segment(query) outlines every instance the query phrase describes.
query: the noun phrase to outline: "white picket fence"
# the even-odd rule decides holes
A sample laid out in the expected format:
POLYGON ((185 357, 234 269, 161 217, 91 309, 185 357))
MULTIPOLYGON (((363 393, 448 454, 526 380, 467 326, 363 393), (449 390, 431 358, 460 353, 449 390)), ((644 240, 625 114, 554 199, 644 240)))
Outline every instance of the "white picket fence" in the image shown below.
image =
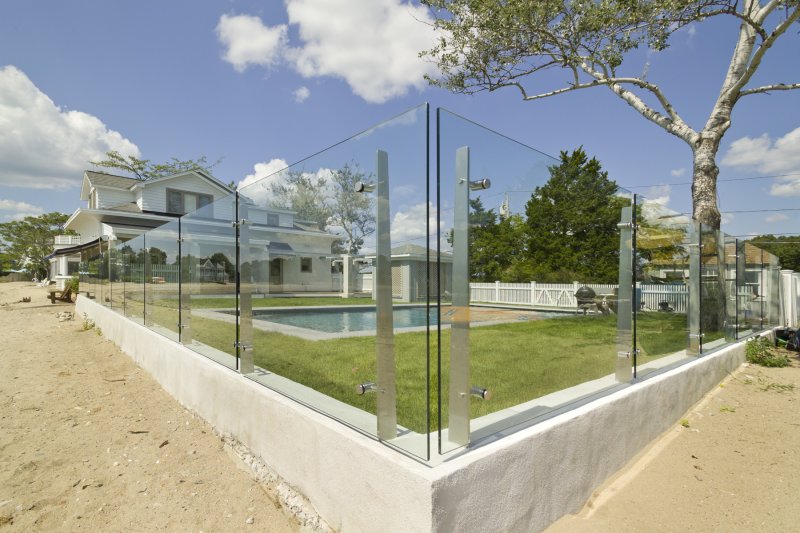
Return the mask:
MULTIPOLYGON (((528 283, 496 283, 470 283, 471 302, 531 307, 535 308, 576 309, 578 304, 574 294, 583 284, 579 282, 564 284, 552 284, 532 282, 528 283)), ((686 313, 688 309, 688 288, 684 285, 665 285, 638 283, 637 288, 640 304, 645 310, 657 310, 666 306, 675 312, 686 313)), ((595 291, 596 295, 601 298, 605 296, 612 298, 617 288, 617 284, 585 284, 595 291)))

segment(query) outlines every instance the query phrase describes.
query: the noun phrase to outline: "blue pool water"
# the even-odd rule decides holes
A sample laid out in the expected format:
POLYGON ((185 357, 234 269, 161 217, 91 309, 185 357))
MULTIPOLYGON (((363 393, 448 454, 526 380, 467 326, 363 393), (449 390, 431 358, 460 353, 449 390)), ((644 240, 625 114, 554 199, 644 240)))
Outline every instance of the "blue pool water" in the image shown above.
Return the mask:
MULTIPOLYGON (((344 310, 340 309, 332 309, 330 310, 298 311, 285 311, 255 310, 253 314, 254 319, 330 333, 340 333, 376 330, 376 311, 363 309, 344 310)), ((394 308, 393 313, 393 322, 394 328, 408 328, 426 326, 426 307, 409 307, 407 308, 394 308)), ((436 324, 436 316, 435 309, 431 309, 431 326, 436 324)))

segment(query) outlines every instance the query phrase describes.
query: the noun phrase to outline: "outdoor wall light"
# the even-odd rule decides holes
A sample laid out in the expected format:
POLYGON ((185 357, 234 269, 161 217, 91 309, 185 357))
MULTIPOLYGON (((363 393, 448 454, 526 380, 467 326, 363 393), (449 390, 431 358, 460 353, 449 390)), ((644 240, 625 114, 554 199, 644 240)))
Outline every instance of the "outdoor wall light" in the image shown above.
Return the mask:
POLYGON ((473 386, 470 391, 470 394, 477 397, 487 401, 491 399, 492 395, 491 391, 485 388, 477 386, 473 386))
POLYGON ((355 191, 360 193, 371 192, 375 190, 376 187, 375 183, 358 181, 354 187, 355 191))
POLYGON ((491 186, 491 181, 487 178, 469 182, 469 187, 470 191, 476 191, 489 189, 491 186))
POLYGON ((362 395, 368 392, 374 392, 378 391, 377 386, 374 382, 366 382, 356 386, 356 394, 362 395))

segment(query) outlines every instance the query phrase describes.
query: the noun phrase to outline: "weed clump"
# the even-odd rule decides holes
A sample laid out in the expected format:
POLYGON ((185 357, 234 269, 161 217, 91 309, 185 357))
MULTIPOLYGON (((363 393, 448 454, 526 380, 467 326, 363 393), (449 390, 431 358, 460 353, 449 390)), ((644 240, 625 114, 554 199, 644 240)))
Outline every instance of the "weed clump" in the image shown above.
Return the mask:
POLYGON ((763 337, 758 337, 751 340, 746 343, 746 358, 748 362, 767 367, 786 367, 789 363, 789 359, 786 355, 775 353, 774 348, 769 340, 763 337))

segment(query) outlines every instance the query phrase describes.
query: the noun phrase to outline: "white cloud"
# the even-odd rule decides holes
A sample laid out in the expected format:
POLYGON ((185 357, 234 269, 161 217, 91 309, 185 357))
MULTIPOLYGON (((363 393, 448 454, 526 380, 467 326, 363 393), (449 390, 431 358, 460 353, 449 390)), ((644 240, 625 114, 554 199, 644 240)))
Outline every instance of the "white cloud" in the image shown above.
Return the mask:
POLYGON ((222 59, 232 64, 236 71, 243 72, 251 65, 270 67, 278 62, 287 40, 287 25, 281 25, 270 27, 264 25, 259 17, 246 15, 222 15, 216 28, 217 39, 227 48, 222 59))
POLYGON ((730 223, 735 219, 735 215, 730 213, 721 213, 721 226, 725 226, 730 223))
POLYGON ((278 172, 288 167, 286 160, 275 158, 267 162, 260 162, 255 164, 253 173, 248 175, 238 183, 237 187, 240 192, 259 204, 263 205, 266 200, 271 194, 271 184, 281 180, 283 173, 278 172))
POLYGON ((681 177, 685 175, 687 171, 687 169, 682 167, 683 168, 672 169, 669 174, 673 177, 681 177))
POLYGON ((28 216, 38 216, 44 213, 44 209, 38 206, 33 205, 26 202, 22 202, 11 200, 0 199, 0 211, 9 211, 12 213, 4 214, 0 217, 4 220, 21 220, 28 216))
POLYGON ((649 202, 661 205, 662 206, 666 206, 669 202, 671 194, 671 185, 657 185, 649 188, 645 196, 649 202))
POLYGON ((218 39, 226 48, 224 59, 233 64, 237 71, 244 71, 251 63, 271 67, 281 58, 305 78, 331 76, 344 79, 353 92, 368 102, 381 103, 395 97, 405 95, 410 88, 422 89, 426 86, 423 76, 434 71, 434 65, 418 57, 418 53, 435 45, 435 34, 427 8, 400 0, 285 0, 289 24, 296 26, 299 41, 289 44, 287 25, 267 26, 257 17, 245 15, 221 17, 217 30, 218 39))
POLYGON ((434 234, 436 227, 436 210, 434 204, 422 202, 411 206, 405 210, 396 212, 391 222, 391 238, 393 247, 417 241, 413 243, 425 246, 424 240, 428 234, 428 229, 434 234), (427 216, 427 225, 425 222, 427 216))
POLYGON ((0 185, 45 189, 65 188, 79 185, 89 161, 103 158, 107 151, 116 150, 125 155, 141 156, 138 147, 119 133, 110 129, 96 117, 80 111, 61 109, 46 95, 40 91, 24 73, 11 65, 0 68, 0 185))
POLYGON ((769 223, 777 223, 785 221, 789 219, 790 218, 786 215, 781 213, 777 213, 766 217, 765 221, 769 223))
MULTIPOLYGON (((748 168, 767 173, 795 173, 800 174, 800 126, 785 135, 774 140, 766 133, 757 138, 743 137, 732 142, 730 147, 720 162, 726 166, 748 168)), ((777 179, 771 188, 770 194, 778 196, 800 196, 800 176, 785 176, 777 179)))
POLYGON ((722 159, 722 164, 732 167, 752 168, 761 172, 774 172, 779 173, 800 172, 800 126, 773 141, 767 133, 755 138, 745 137, 733 141, 722 159))
POLYGON ((296 102, 302 103, 309 98, 310 94, 310 90, 305 86, 301 86, 293 92, 294 97, 296 102))

